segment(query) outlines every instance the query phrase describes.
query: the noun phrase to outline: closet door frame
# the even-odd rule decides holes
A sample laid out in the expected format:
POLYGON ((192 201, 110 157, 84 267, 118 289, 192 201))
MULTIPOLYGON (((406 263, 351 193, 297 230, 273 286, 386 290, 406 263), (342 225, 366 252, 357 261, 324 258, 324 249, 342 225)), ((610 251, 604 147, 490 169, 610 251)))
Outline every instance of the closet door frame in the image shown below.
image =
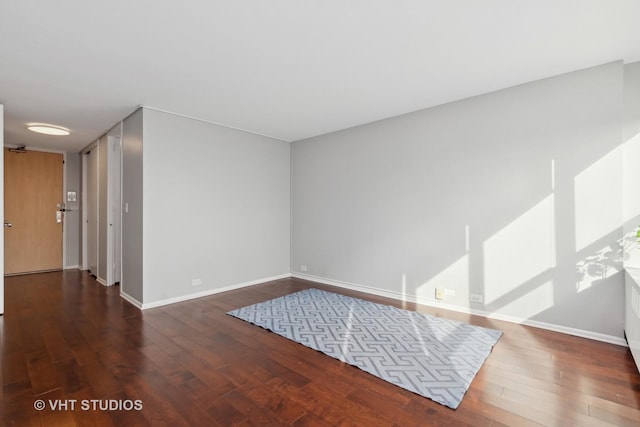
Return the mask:
POLYGON ((82 176, 83 181, 82 188, 82 233, 83 237, 82 258, 82 270, 88 270, 97 277, 98 271, 98 229, 99 211, 98 206, 99 170, 99 158, 98 141, 95 141, 83 151, 82 164, 83 171, 82 176))

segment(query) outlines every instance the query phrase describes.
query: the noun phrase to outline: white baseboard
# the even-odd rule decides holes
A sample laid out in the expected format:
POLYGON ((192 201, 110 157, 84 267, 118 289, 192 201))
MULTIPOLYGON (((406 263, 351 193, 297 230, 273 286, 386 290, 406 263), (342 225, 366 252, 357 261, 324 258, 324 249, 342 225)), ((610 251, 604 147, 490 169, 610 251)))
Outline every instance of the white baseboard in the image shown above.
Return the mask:
POLYGON ((125 300, 133 305, 139 309, 142 309, 142 303, 140 302, 136 299, 129 295, 124 292, 121 291, 120 294, 121 297, 125 300))
POLYGON ((525 325, 584 338, 627 347, 626 339, 610 335, 543 322, 512 316, 478 310, 467 307, 447 304, 434 300, 405 295, 399 292, 392 291, 340 281, 325 278, 301 273, 292 273, 292 277, 316 282, 343 288, 408 302, 417 303, 422 305, 475 315, 508 322, 525 325))
POLYGON ((267 282, 292 277, 291 273, 287 273, 281 275, 264 278, 238 284, 228 286, 221 288, 211 289, 199 292, 166 299, 142 304, 139 308, 143 310, 162 306, 207 296, 228 291, 242 288, 267 282))
POLYGON ((105 280, 101 278, 96 276, 96 281, 104 286, 107 286, 107 284, 105 280))
POLYGON ((72 266, 67 266, 63 267, 63 270, 70 270, 75 269, 80 270, 81 268, 81 266, 79 265, 70 265, 72 266))

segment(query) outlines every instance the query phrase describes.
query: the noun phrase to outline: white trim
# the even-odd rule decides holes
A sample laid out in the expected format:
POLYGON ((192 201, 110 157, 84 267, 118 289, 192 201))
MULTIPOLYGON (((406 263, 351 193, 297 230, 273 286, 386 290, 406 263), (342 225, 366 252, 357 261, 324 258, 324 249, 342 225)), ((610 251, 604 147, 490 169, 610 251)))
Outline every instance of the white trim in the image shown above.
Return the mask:
POLYGON ((97 148, 99 139, 103 136, 101 136, 99 137, 90 143, 79 152, 82 154, 86 154, 92 150, 96 148, 97 148))
POLYGON ((82 235, 81 244, 81 256, 82 270, 88 270, 89 268, 88 264, 87 232, 87 219, 88 221, 87 212, 87 164, 88 162, 86 153, 84 151, 81 155, 82 172, 81 181, 82 181, 80 194, 81 200, 81 231, 82 235))
MULTIPOLYGON (((85 154, 89 151, 95 147, 93 146, 98 144, 98 140, 107 135, 113 128, 112 127, 106 130, 97 137, 96 137, 94 141, 85 146, 82 150, 79 151, 80 154, 85 154)), ((133 111, 121 119, 117 121, 114 127, 122 123, 138 111, 142 106, 138 104, 133 111)))
POLYGON ((282 138, 272 136, 249 130, 220 123, 204 119, 182 114, 169 111, 145 105, 140 105, 139 108, 147 109, 155 111, 173 115, 188 119, 202 122, 222 127, 239 131, 264 137, 288 143, 292 143, 292 141, 282 139, 282 138))
POLYGON ((294 219, 293 203, 294 185, 293 178, 294 172, 293 168, 294 162, 294 145, 290 143, 289 150, 289 222, 290 230, 289 255, 290 272, 295 270, 293 265, 294 261, 294 232, 293 217, 294 219))
POLYGON ((238 284, 228 286, 185 295, 147 303, 143 303, 140 308, 144 310, 189 300, 203 297, 219 293, 251 286, 268 282, 292 277, 291 273, 287 273, 281 275, 264 278, 238 284))
POLYGON ((130 303, 139 309, 142 309, 143 304, 134 298, 127 294, 121 290, 120 292, 120 296, 126 301, 130 303))
POLYGON ((95 270, 92 274, 98 275, 99 222, 99 208, 98 210, 99 197, 98 193, 99 189, 99 175, 96 179, 96 189, 89 189, 90 175, 99 174, 97 171, 89 171, 90 167, 90 157, 95 156, 96 168, 99 168, 100 161, 99 144, 98 140, 91 144, 89 151, 83 152, 83 179, 82 198, 83 208, 82 212, 83 218, 83 232, 82 236, 83 252, 83 270, 90 270, 95 266, 95 270), (96 234, 90 238, 95 238, 95 247, 91 250, 89 243, 89 221, 93 218, 89 218, 90 198, 90 190, 95 190, 96 194, 95 213, 95 218, 96 234), (95 260, 89 260, 89 252, 95 252, 95 260), (91 261, 96 261, 94 266, 91 261))
MULTIPOLYGON (((0 235, 0 315, 3 315, 4 311, 4 273, 5 269, 4 264, 4 228, 3 231, 0 235)), ((4 148, 0 153, 0 201, 0 217, 4 223, 4 157, 4 148)), ((4 146, 4 105, 0 102, 0 146, 4 146)))
POLYGON ((119 242, 120 238, 116 236, 118 232, 121 219, 120 214, 121 196, 116 200, 115 195, 120 194, 121 172, 121 156, 122 122, 120 122, 109 131, 106 136, 106 171, 107 169, 106 184, 107 191, 106 198, 107 202, 106 211, 106 223, 103 225, 107 227, 106 237, 106 282, 110 285, 120 281, 120 275, 115 273, 116 267, 121 267, 121 260, 120 251, 117 252, 120 259, 116 259, 116 246, 119 242))
POLYGON ((96 277, 96 281, 104 286, 108 286, 105 280, 97 276, 96 277))
POLYGON ((63 176, 62 189, 61 202, 65 207, 65 211, 62 215, 62 269, 64 269, 67 262, 67 230, 68 228, 66 211, 67 203, 66 197, 67 191, 67 153, 63 153, 63 176))
POLYGON ((474 309, 468 307, 445 304, 434 300, 423 298, 419 298, 409 295, 404 295, 399 292, 391 291, 340 281, 299 273, 293 273, 292 277, 316 282, 348 289, 403 301, 421 304, 427 306, 479 316, 538 328, 580 337, 627 347, 626 339, 610 335, 538 321, 474 309))
POLYGON ((74 269, 81 270, 81 266, 79 265, 73 265, 71 266, 65 266, 64 265, 63 270, 70 270, 74 269))

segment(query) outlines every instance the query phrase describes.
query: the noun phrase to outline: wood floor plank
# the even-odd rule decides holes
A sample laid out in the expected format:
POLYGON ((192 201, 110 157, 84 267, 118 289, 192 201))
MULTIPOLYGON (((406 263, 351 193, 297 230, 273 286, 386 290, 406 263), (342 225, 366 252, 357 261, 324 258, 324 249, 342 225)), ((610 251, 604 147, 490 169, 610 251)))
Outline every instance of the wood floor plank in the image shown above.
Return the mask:
POLYGON ((60 383, 57 377, 55 366, 51 361, 47 352, 43 350, 26 354, 27 368, 31 383, 31 388, 36 396, 60 388, 60 383))
POLYGON ((95 396, 100 399, 106 398, 106 397, 116 393, 122 391, 122 385, 100 361, 96 361, 82 366, 87 381, 95 396))
MULTIPOLYGON (((280 422, 278 416, 269 409, 258 406, 247 394, 244 390, 237 389, 221 397, 223 400, 240 414, 253 425, 278 425, 280 422)), ((226 417, 221 417, 221 421, 226 422, 226 417)), ((215 412, 210 411, 211 415, 215 416, 215 412)))
POLYGON ((260 407, 266 408, 272 412, 282 421, 286 424, 293 424, 306 413, 302 406, 294 402, 286 396, 278 393, 274 393, 270 387, 260 385, 247 389, 246 393, 250 399, 260 407))
POLYGON ((89 383, 86 377, 86 373, 74 358, 54 363, 54 367, 58 378, 58 382, 66 394, 71 394, 80 390, 85 389, 90 387, 89 383))
POLYGON ((225 395, 212 399, 208 406, 207 411, 211 418, 221 425, 241 425, 241 423, 247 420, 247 415, 241 410, 237 409, 225 395))
MULTIPOLYGON (((564 396, 560 396, 550 393, 535 393, 536 407, 539 411, 554 419, 569 425, 594 426, 601 426, 606 425, 596 418, 590 417, 589 406, 583 403, 564 396)), ((520 402, 531 398, 531 393, 523 392, 523 388, 514 389, 509 387, 505 387, 501 397, 507 401, 520 402)))
POLYGON ((12 353, 24 350, 23 349, 19 323, 19 317, 12 317, 0 316, 0 353, 12 353))
POLYGON ((203 409, 187 396, 180 392, 178 388, 166 380, 163 375, 155 371, 142 373, 140 378, 152 388, 166 402, 170 403, 173 408, 179 413, 181 419, 191 426, 215 426, 220 424, 203 409))
MULTIPOLYGON (((153 424, 150 417, 145 416, 145 412, 151 412, 147 410, 143 406, 141 410, 134 409, 130 410, 101 411, 104 415, 108 415, 115 426, 141 426, 166 425, 166 423, 153 424)), ((123 391, 121 391, 109 396, 107 400, 112 400, 120 402, 128 401, 136 403, 139 399, 143 403, 138 394, 129 394, 123 391)), ((89 414, 90 414, 96 411, 90 411, 89 414)), ((96 427, 101 425, 96 423, 96 427)), ((92 420, 94 418, 88 418, 92 420)))
POLYGON ((75 425, 118 426, 186 425, 239 426, 285 425, 372 426, 470 425, 487 427, 557 425, 603 426, 608 425, 640 425, 640 375, 627 348, 506 322, 409 303, 298 279, 284 279, 141 312, 119 297, 119 287, 104 287, 84 272, 66 271, 5 278, 5 314, 0 319, 0 425, 15 426, 75 425), (230 310, 312 287, 500 330, 504 332, 455 411, 383 381, 349 365, 226 314, 230 310), (68 400, 140 400, 144 405, 141 411, 37 411, 33 405, 37 398, 68 400))
POLYGON ((435 402, 426 403, 413 400, 405 407, 405 412, 416 421, 414 425, 423 425, 429 423, 440 426, 462 426, 477 427, 490 425, 491 420, 480 415, 470 419, 466 415, 464 411, 440 411, 435 402))
POLYGON ((73 407, 75 403, 67 401, 67 396, 62 389, 59 388, 40 395, 37 397, 45 402, 44 409, 38 411, 38 413, 41 417, 43 426, 55 425, 68 426, 77 426, 78 424, 74 416, 75 411, 73 407), (65 402, 59 406, 58 402, 65 402))
POLYGON ((161 394, 161 390, 156 390, 147 382, 139 376, 133 376, 127 382, 123 384, 124 391, 127 396, 130 396, 131 400, 138 400, 142 402, 143 406, 142 414, 151 425, 189 426, 180 413, 173 405, 172 403, 164 399, 161 394))
POLYGON ((332 425, 354 426, 359 425, 367 425, 376 426, 390 423, 387 415, 381 414, 378 415, 368 410, 356 402, 350 402, 343 399, 331 399, 334 395, 333 391, 321 384, 317 384, 311 383, 302 388, 297 388, 285 383, 277 384, 272 380, 271 386, 273 386, 281 393, 288 396, 292 401, 304 408, 306 412, 311 413, 332 425))
POLYGON ((502 391, 496 392, 492 392, 485 390, 481 391, 473 389, 470 389, 465 397, 466 403, 478 408, 485 413, 485 415, 508 425, 521 426, 540 426, 547 425, 550 418, 545 416, 538 411, 534 405, 534 402, 519 402, 513 403, 500 397, 502 391))
POLYGON ((589 415, 594 418, 604 421, 612 425, 623 427, 631 427, 640 425, 640 413, 631 414, 616 410, 608 410, 598 406, 589 406, 589 415))
POLYGON ((28 372, 24 353, 20 351, 3 354, 2 359, 2 363, 0 367, 2 374, 2 380, 0 383, 2 385, 20 381, 28 381, 28 372))
POLYGON ((389 406, 395 410, 403 410, 413 398, 410 393, 400 392, 400 390, 394 390, 392 392, 384 387, 377 387, 368 389, 358 388, 354 390, 346 396, 346 398, 363 406, 373 409, 379 408, 385 406, 389 406))
POLYGON ((333 427, 334 425, 327 422, 312 413, 307 413, 290 425, 297 427, 333 427))
POLYGON ((71 352, 74 358, 79 365, 83 365, 88 364, 94 362, 98 360, 98 356, 96 352, 92 349, 83 337, 79 336, 67 340, 68 345, 71 352))
POLYGON ((35 318, 30 318, 22 319, 19 324, 20 331, 23 351, 26 353, 30 353, 42 351, 46 349, 42 336, 40 327, 41 321, 34 317, 35 318))
POLYGON ((80 426, 111 427, 117 427, 112 416, 111 418, 112 412, 92 410, 84 410, 82 407, 83 401, 90 401, 96 399, 96 396, 92 394, 91 389, 82 389, 78 391, 64 396, 66 398, 75 400, 77 409, 72 412, 76 422, 80 426))
POLYGON ((196 377, 191 371, 184 367, 182 363, 172 358, 161 350, 160 348, 153 344, 149 344, 139 349, 141 353, 145 355, 154 366, 156 370, 160 371, 165 378, 173 385, 179 385, 196 377))
POLYGON ((50 360, 54 363, 73 358, 73 354, 68 343, 66 341, 55 322, 51 321, 44 321, 40 323, 40 329, 43 342, 49 354, 50 360))
POLYGON ((413 397, 408 393, 398 393, 406 399, 398 400, 391 400, 387 398, 390 393, 383 395, 367 390, 363 390, 359 389, 349 394, 346 398, 366 408, 373 413, 377 413, 385 408, 383 412, 394 413, 393 417, 384 420, 390 424, 395 423, 404 426, 418 426, 425 425, 425 419, 429 419, 429 409, 420 402, 413 406, 413 397))
POLYGON ((1 419, 8 425, 40 425, 40 414, 35 410, 33 405, 36 398, 31 387, 30 380, 26 380, 9 383, 3 385, 3 397, 0 401, 0 410, 1 419))

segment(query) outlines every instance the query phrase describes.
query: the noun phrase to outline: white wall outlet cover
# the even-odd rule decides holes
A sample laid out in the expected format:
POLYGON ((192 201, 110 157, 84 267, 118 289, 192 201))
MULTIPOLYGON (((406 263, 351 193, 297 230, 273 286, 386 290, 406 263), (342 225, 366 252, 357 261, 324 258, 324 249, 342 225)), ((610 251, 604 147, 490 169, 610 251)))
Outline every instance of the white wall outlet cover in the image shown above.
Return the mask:
POLYGON ((473 302, 482 303, 483 301, 483 296, 478 294, 471 294, 470 297, 470 301, 473 302))

